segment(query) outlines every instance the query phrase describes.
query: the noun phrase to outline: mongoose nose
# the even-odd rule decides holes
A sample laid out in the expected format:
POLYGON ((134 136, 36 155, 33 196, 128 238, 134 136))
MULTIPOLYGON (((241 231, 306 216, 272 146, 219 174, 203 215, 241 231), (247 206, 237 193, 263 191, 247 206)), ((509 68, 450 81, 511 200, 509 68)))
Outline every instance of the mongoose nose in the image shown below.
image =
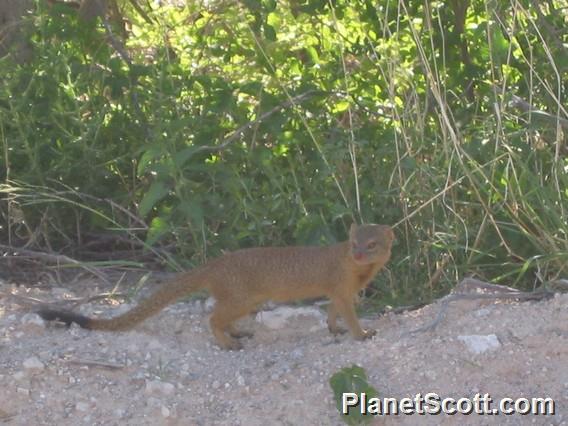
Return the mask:
POLYGON ((355 252, 353 255, 354 259, 357 260, 361 260, 363 258, 363 254, 360 252, 355 252))

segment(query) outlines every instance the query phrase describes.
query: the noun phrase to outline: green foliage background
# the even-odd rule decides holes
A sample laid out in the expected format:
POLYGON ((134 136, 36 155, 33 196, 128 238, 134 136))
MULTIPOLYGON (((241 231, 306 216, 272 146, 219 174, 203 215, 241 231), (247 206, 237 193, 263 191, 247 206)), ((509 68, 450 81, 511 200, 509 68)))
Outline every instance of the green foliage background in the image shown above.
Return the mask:
POLYGON ((18 66, 8 56, 0 59, 0 138, 2 142, 2 239, 16 245, 33 240, 33 246, 78 251, 88 234, 126 233, 152 247, 175 245, 176 260, 187 268, 225 250, 255 245, 320 244, 343 239, 352 220, 395 224, 398 241, 389 269, 373 286, 381 304, 430 299, 449 290, 461 277, 472 273, 492 281, 529 288, 566 275, 568 187, 566 84, 568 65, 568 3, 564 0, 542 2, 481 0, 424 2, 351 0, 225 1, 189 2, 165 2, 147 11, 153 22, 146 22, 125 2, 118 2, 129 24, 124 31, 101 19, 86 24, 70 8, 37 2, 35 11, 25 18, 34 52, 31 62, 18 66))

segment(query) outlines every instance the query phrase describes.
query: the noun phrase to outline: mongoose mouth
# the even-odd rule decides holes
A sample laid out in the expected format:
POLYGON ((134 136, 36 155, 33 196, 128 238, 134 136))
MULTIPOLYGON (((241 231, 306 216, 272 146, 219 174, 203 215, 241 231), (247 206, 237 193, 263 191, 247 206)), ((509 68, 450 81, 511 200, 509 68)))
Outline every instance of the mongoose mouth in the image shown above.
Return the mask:
POLYGON ((353 254, 353 258, 356 260, 360 260, 364 259, 365 256, 362 254, 364 253, 356 252, 354 253, 353 254))
POLYGON ((354 253, 352 254, 353 262, 357 265, 362 266, 367 265, 371 263, 373 263, 373 261, 367 254, 361 253, 354 253))

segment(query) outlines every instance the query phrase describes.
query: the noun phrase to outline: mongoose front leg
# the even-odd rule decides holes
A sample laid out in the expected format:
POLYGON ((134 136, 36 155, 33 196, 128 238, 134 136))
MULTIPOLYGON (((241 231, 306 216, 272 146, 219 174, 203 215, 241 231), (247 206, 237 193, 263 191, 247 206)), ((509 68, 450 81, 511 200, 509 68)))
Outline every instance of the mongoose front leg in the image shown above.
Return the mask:
POLYGON ((227 330, 227 325, 221 316, 213 314, 210 319, 210 324, 212 332, 216 339, 220 347, 227 350, 238 350, 242 349, 242 345, 239 341, 234 338, 228 336, 225 331, 227 330))
POLYGON ((328 307, 328 316, 327 321, 328 329, 333 335, 343 334, 347 332, 347 330, 337 325, 337 317, 338 315, 337 310, 333 302, 331 302, 328 307))
POLYGON ((376 330, 363 330, 361 327, 355 311, 353 300, 352 298, 335 297, 332 302, 339 314, 343 317, 347 324, 351 335, 357 340, 364 340, 373 336, 376 334, 376 330))

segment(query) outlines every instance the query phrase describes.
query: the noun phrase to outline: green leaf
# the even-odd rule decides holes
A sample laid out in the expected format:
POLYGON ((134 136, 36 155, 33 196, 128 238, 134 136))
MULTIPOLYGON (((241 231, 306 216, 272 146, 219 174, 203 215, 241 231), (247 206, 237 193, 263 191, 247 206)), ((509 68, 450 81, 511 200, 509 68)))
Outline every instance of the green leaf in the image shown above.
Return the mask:
POLYGON ((318 245, 325 244, 329 244, 330 242, 334 242, 335 238, 331 234, 327 225, 319 215, 311 214, 303 217, 297 221, 295 230, 294 231, 294 236, 298 244, 318 245))
POLYGON ((248 94, 254 96, 258 96, 263 87, 262 83, 261 83, 257 81, 251 81, 240 86, 240 92, 248 94))
POLYGON ((263 1, 265 9, 268 12, 274 11, 275 10, 277 5, 277 1, 275 0, 265 0, 263 1))
POLYGON ((317 50, 312 46, 308 47, 305 50, 309 58, 312 63, 317 64, 319 61, 319 56, 317 50))
POLYGON ((153 160, 160 156, 162 153, 162 148, 158 145, 152 146, 143 153, 138 163, 137 170, 137 174, 140 178, 148 169, 150 164, 152 164, 153 160))
POLYGON ((273 26, 267 23, 266 22, 263 26, 264 34, 266 38, 267 39, 271 41, 276 41, 277 39, 276 31, 275 30, 273 26))
POLYGON ((140 215, 144 217, 149 213, 156 204, 159 201, 168 194, 168 189, 165 184, 161 181, 156 181, 151 184, 149 189, 144 196, 140 204, 139 209, 140 215))
POLYGON ((333 110, 334 113, 338 113, 346 111, 350 106, 350 102, 346 100, 342 100, 344 101, 339 101, 335 106, 333 110))
POLYGON ((199 203, 200 199, 194 200, 184 200, 180 202, 179 208, 183 213, 185 217, 189 219, 190 222, 196 226, 201 226, 204 217, 204 213, 201 204, 199 203))
POLYGON ((147 233, 146 239, 145 243, 151 246, 154 244, 167 233, 171 230, 168 225, 168 221, 160 217, 156 217, 150 222, 150 227, 147 233))
POLYGON ((176 153, 174 157, 174 161, 176 166, 181 168, 193 155, 194 153, 200 149, 200 147, 196 146, 192 146, 185 148, 176 153))
POLYGON ((359 410, 355 409, 345 414, 341 413, 342 407, 342 399, 344 393, 353 393, 357 394, 366 393, 368 399, 378 397, 378 391, 367 383, 367 376, 364 369, 354 364, 350 367, 345 367, 331 376, 329 382, 334 394, 338 411, 342 414, 342 418, 348 425, 357 425, 365 423, 369 423, 373 421, 373 415, 362 415, 359 410))
POLYGON ((257 12, 262 10, 262 5, 260 1, 256 0, 243 0, 243 4, 252 12, 257 12))

